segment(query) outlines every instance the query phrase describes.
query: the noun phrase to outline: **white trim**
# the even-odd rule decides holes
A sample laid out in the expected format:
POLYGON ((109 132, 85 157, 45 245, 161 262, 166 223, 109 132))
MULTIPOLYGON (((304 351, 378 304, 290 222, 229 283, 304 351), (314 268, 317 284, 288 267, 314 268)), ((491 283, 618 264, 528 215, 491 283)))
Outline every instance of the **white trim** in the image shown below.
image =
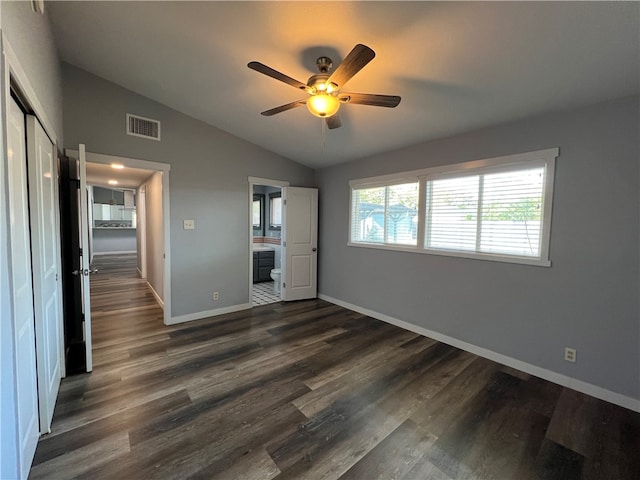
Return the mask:
MULTIPOLYGON (((163 290, 164 304, 163 302, 164 316, 163 320, 166 326, 171 319, 171 297, 172 293, 171 286, 171 267, 170 228, 170 208, 169 185, 169 170, 167 169, 162 175, 163 223, 163 247, 164 251, 163 290)), ((167 165, 168 168, 171 166, 167 165)))
MULTIPOLYGON (((169 172, 171 168, 170 164, 163 163, 138 159, 91 152, 86 152, 86 161, 92 163, 106 164, 119 163, 127 167, 165 172, 169 172)), ((65 153, 69 156, 77 158, 78 151, 73 149, 65 149, 65 153)))
POLYGON ((486 261, 493 261, 518 264, 549 267, 551 266, 551 260, 540 259, 533 257, 522 257, 514 255, 513 256, 475 252, 452 251, 432 249, 421 249, 416 246, 398 245, 390 244, 360 243, 348 242, 346 246, 353 247, 402 252, 406 253, 436 255, 462 258, 486 261))
POLYGON ((165 307, 163 299, 161 298, 151 284, 147 281, 147 285, 151 291, 156 300, 162 309, 164 310, 165 307))
MULTIPOLYGON (((253 207, 253 196, 254 186, 258 185, 278 187, 282 188, 290 185, 291 182, 250 176, 248 178, 248 183, 249 227, 249 242, 248 249, 249 253, 248 276, 248 297, 250 304, 250 308, 252 308, 253 282, 253 225, 252 221, 253 207)), ((266 237, 266 230, 267 220, 265 217, 263 228, 266 237)), ((284 252, 284 246, 281 242, 281 259, 284 252)), ((282 298, 282 288, 280 294, 282 298)), ((265 207, 266 205, 266 196, 265 198, 265 207)))
POLYGON ((577 379, 507 356, 431 330, 413 324, 399 319, 319 293, 318 298, 342 307, 368 316, 444 343, 504 365, 594 397, 620 406, 636 412, 640 412, 640 399, 635 399, 577 379))
POLYGON ((5 57, 5 59, 9 66, 10 76, 15 82, 22 94, 24 94, 33 110, 35 115, 39 120, 46 133, 54 144, 57 144, 59 137, 36 94, 36 92, 29 80, 28 76, 20 64, 17 56, 11 47, 4 32, 2 32, 2 47, 5 57))
POLYGON ((134 254, 138 252, 135 250, 130 250, 128 251, 118 251, 98 252, 93 252, 94 257, 95 256, 110 255, 127 254, 134 254))
POLYGON ((348 186, 361 188, 368 187, 384 186, 389 185, 395 182, 401 183, 405 180, 412 181, 420 177, 435 175, 456 171, 460 171, 491 167, 548 159, 555 159, 559 154, 559 147, 520 153, 478 160, 467 161, 456 163, 391 174, 373 177, 350 180, 348 186))
MULTIPOLYGON (((552 266, 549 256, 555 162, 559 152, 559 148, 548 149, 446 165, 374 177, 350 180, 348 237, 347 246, 368 248, 435 255, 546 267, 552 266), (482 175, 490 173, 508 172, 534 167, 543 168, 545 173, 544 184, 542 188, 542 222, 540 226, 539 256, 512 255, 507 253, 493 253, 478 251, 478 244, 473 251, 431 248, 425 245, 427 230, 431 226, 427 218, 428 194, 429 183, 435 179, 456 178, 468 175, 482 175), (369 242, 353 240, 354 191, 413 183, 419 183, 418 193, 417 240, 415 245, 369 242)), ((385 233, 383 238, 387 239, 386 230, 387 226, 385 221, 385 233)), ((481 208, 480 200, 478 206, 479 212, 481 208)), ((476 235, 481 231, 478 227, 476 235)), ((478 213, 478 223, 481 217, 478 213)))
POLYGON ((253 185, 261 185, 277 187, 281 187, 290 186, 290 182, 286 181, 276 180, 257 177, 253 177, 249 176, 248 179, 249 183, 253 185))
POLYGON ((205 311, 197 312, 189 314, 173 317, 165 324, 167 325, 173 325, 220 315, 250 309, 252 308, 251 303, 246 303, 205 311))

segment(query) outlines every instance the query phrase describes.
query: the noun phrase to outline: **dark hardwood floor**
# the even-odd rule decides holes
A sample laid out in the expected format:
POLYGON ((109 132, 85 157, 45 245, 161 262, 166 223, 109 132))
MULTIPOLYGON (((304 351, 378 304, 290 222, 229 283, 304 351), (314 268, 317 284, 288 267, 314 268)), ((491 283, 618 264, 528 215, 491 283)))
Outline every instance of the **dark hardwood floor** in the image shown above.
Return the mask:
POLYGON ((92 278, 94 372, 63 379, 50 435, 40 439, 30 478, 145 479, 331 479, 594 479, 638 479, 640 470, 640 415, 320 300, 280 303, 170 327, 162 325, 162 312, 143 281, 135 278, 135 257, 99 257, 100 273, 92 278))

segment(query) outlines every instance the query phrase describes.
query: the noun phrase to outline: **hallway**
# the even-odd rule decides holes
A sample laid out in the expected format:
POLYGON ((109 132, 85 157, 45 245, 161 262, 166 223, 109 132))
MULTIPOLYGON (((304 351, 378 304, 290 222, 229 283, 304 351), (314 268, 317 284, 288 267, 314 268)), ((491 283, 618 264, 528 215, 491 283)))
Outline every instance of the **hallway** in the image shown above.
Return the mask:
POLYGON ((115 356, 121 350, 113 347, 119 343, 128 344, 123 341, 128 338, 144 338, 152 331, 163 326, 163 312, 154 297, 145 280, 138 277, 136 254, 120 254, 95 256, 91 266, 98 269, 98 273, 91 276, 91 304, 94 372, 115 356))

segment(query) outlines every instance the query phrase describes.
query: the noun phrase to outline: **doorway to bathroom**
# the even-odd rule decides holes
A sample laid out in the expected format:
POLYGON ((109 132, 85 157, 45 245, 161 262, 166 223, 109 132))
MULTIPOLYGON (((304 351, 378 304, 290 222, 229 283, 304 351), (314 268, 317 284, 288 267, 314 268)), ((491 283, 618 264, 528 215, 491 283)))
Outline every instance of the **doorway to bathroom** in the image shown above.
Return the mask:
POLYGON ((278 302, 282 300, 281 287, 282 244, 283 219, 282 188, 289 183, 273 180, 252 178, 250 182, 251 199, 250 228, 251 259, 249 277, 250 281, 251 303, 254 307, 278 302))

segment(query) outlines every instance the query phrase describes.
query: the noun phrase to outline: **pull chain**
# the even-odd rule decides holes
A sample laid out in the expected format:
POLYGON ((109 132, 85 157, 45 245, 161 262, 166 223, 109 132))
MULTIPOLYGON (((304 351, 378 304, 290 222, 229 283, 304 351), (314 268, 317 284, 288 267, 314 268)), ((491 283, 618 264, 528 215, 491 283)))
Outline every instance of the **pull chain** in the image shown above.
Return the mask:
POLYGON ((324 119, 321 119, 321 131, 322 145, 322 149, 323 153, 325 152, 326 140, 326 123, 324 119))

